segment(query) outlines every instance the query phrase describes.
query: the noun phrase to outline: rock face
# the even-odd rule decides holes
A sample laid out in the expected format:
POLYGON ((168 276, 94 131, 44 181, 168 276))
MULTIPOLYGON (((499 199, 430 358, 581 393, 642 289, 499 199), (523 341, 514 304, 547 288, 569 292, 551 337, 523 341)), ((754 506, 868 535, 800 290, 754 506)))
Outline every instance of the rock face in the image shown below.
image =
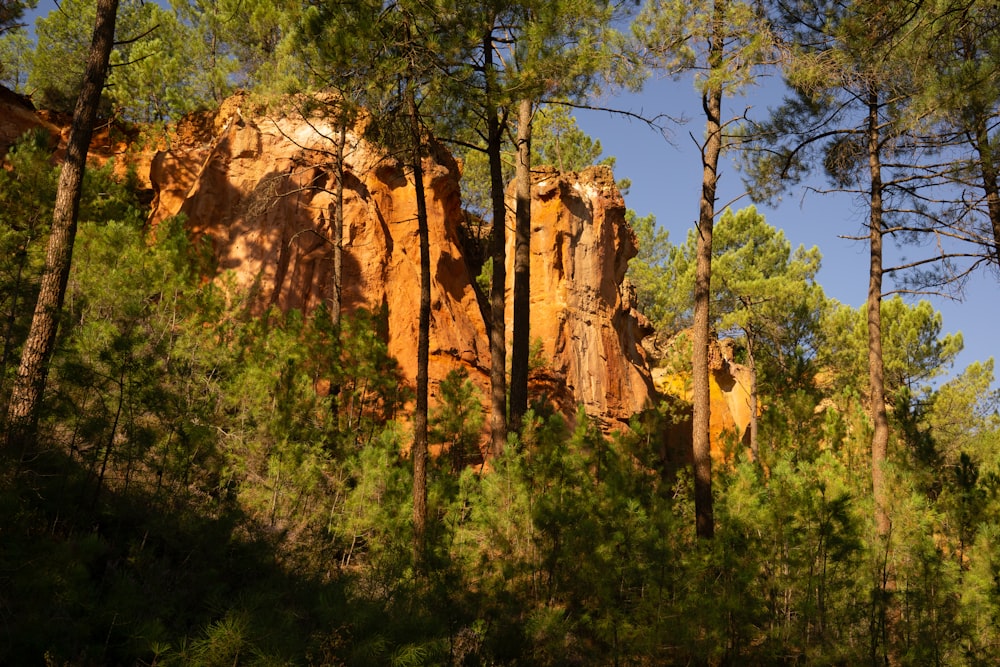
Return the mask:
MULTIPOLYGON (((153 158, 149 177, 156 195, 151 220, 154 224, 176 213, 186 214, 191 231, 210 240, 220 271, 232 273, 238 286, 252 289, 254 308, 313 309, 327 297, 331 284, 332 255, 329 241, 336 177, 332 138, 337 132, 320 116, 305 118, 296 113, 257 117, 240 108, 238 98, 226 103, 217 115, 187 119, 169 148, 153 158)), ((624 204, 608 169, 596 168, 577 174, 541 173, 535 181, 533 210, 531 338, 541 340, 545 366, 532 380, 572 416, 579 403, 605 426, 623 422, 649 403, 652 385, 638 341, 635 314, 622 286, 627 262, 636 252, 634 235, 624 220, 624 204)), ((390 350, 412 382, 416 374, 419 268, 415 192, 408 169, 352 132, 348 132, 346 157, 343 303, 345 312, 361 307, 388 310, 390 350)), ((486 394, 490 361, 486 329, 458 237, 462 216, 457 163, 443 150, 433 144, 423 165, 427 187, 432 274, 431 393, 450 370, 462 365, 486 394)))
MULTIPOLYGON (((320 116, 305 118, 297 113, 252 117, 240 110, 238 98, 227 103, 216 116, 187 119, 169 150, 161 151, 153 158, 149 176, 156 195, 150 220, 154 224, 179 212, 187 216, 187 225, 194 235, 210 239, 220 272, 230 272, 238 287, 250 290, 253 310, 269 308, 312 310, 329 297, 332 284, 331 224, 336 208, 334 192, 337 176, 332 138, 338 131, 320 116)), ((415 194, 411 179, 401 163, 378 150, 351 131, 347 133, 345 163, 342 306, 347 313, 359 308, 388 311, 389 351, 399 360, 405 377, 415 379, 418 318, 419 255, 415 194)), ((423 163, 431 243, 432 288, 431 373, 434 385, 461 364, 480 385, 485 386, 484 363, 489 364, 484 324, 455 232, 462 218, 457 165, 444 151, 434 147, 423 163)))
MULTIPOLYGON (((0 158, 6 155, 13 144, 29 130, 40 130, 47 134, 55 162, 64 159, 72 117, 36 110, 30 99, 0 85, 0 158)), ((100 123, 93 131, 88 154, 89 160, 100 165, 117 158, 115 169, 124 174, 127 162, 133 162, 137 154, 131 154, 120 160, 129 151, 130 143, 135 137, 134 129, 117 123, 100 123)))
MULTIPOLYGON (((591 167, 580 173, 562 173, 549 169, 536 170, 532 190, 530 336, 540 347, 546 366, 543 371, 563 380, 572 398, 605 427, 622 423, 651 404, 652 382, 640 340, 645 333, 641 317, 633 307, 625 277, 627 263, 637 252, 635 235, 625 220, 625 205, 609 167, 591 167)), ((508 260, 508 296, 512 287, 513 266, 508 260)), ((508 298, 507 327, 512 325, 511 302, 508 298)), ((509 239, 507 257, 513 259, 513 239, 509 239)))
MULTIPOLYGON (((95 135, 90 152, 100 162, 117 156, 116 167, 133 166, 152 192, 151 226, 181 212, 192 234, 210 241, 219 272, 250 293, 251 307, 312 310, 329 297, 332 281, 331 221, 335 210, 336 159, 333 152, 336 130, 320 115, 305 117, 298 113, 254 114, 239 95, 225 102, 219 111, 194 115, 181 121, 158 151, 142 153, 129 149, 130 129, 95 135)), ((634 234, 625 221, 625 205, 608 168, 596 167, 575 174, 539 169, 532 180, 531 339, 537 343, 541 364, 530 375, 534 396, 544 395, 571 419, 579 404, 606 429, 613 429, 652 404, 659 391, 684 400, 683 382, 658 375, 655 385, 640 341, 649 333, 625 278, 627 263, 637 252, 634 234)), ((343 310, 384 310, 388 316, 389 349, 411 383, 416 378, 419 260, 414 186, 405 166, 350 131, 345 156, 343 310)), ((490 361, 486 328, 458 235, 464 216, 460 202, 458 165, 446 151, 431 141, 424 163, 432 264, 431 401, 440 382, 452 369, 464 368, 487 397, 490 361)), ((721 459, 723 432, 744 433, 749 420, 744 372, 720 351, 713 368, 712 413, 713 452, 721 459)), ((0 155, 26 130, 41 126, 57 141, 64 138, 69 126, 34 110, 26 99, 0 88, 0 155)), ((691 427, 681 424, 670 432, 675 460, 689 456, 691 427)), ((508 297, 507 326, 513 321, 508 297)))
POLYGON ((44 127, 52 134, 57 135, 53 128, 47 127, 38 115, 30 101, 22 96, 0 85, 0 156, 5 155, 14 142, 27 131, 39 127, 44 127))
MULTIPOLYGON (((732 339, 718 341, 713 339, 709 349, 710 427, 711 455, 715 463, 723 463, 731 459, 736 451, 734 445, 749 447, 749 427, 751 420, 750 398, 751 376, 750 369, 734 360, 732 339)), ((687 464, 691 462, 691 428, 690 403, 693 397, 690 376, 686 373, 680 373, 661 367, 652 370, 653 381, 657 392, 664 396, 678 400, 684 407, 685 419, 667 434, 665 458, 674 464, 687 464)), ((666 343, 665 348, 680 344, 685 335, 683 331, 671 341, 666 343)))

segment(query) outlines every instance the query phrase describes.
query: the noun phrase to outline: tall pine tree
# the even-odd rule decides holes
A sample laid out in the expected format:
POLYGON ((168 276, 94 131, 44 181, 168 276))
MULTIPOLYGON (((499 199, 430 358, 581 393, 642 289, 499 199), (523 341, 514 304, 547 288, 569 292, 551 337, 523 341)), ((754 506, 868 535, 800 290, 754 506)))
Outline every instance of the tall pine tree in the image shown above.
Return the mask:
POLYGON ((705 539, 714 536, 711 461, 709 371, 708 366, 713 229, 716 215, 716 198, 721 156, 727 148, 726 128, 732 123, 723 117, 723 103, 756 79, 761 66, 772 58, 773 46, 770 27, 759 4, 734 0, 705 0, 697 2, 651 0, 644 8, 634 28, 641 51, 651 64, 674 76, 694 72, 705 121, 704 137, 700 144, 702 183, 696 227, 698 243, 694 295, 693 347, 693 451, 697 534, 705 539))
POLYGON ((49 361, 55 344, 57 329, 71 264, 82 185, 88 150, 108 69, 110 54, 113 47, 118 6, 118 0, 99 0, 93 37, 84 80, 73 115, 73 120, 58 186, 44 272, 30 331, 22 352, 21 360, 8 409, 7 448, 14 456, 23 457, 36 446, 38 418, 46 382, 49 361))

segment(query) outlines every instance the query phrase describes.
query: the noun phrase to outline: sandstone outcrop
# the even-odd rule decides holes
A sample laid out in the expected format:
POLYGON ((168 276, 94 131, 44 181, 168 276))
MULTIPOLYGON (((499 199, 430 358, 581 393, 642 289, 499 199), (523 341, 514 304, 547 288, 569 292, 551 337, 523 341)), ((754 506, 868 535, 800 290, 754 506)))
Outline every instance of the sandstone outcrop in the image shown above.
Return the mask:
MULTIPOLYGON (((181 212, 191 232, 210 243, 220 274, 229 274, 238 287, 247 289, 256 312, 269 308, 312 310, 329 296, 332 273, 331 231, 336 175, 332 138, 337 132, 321 114, 254 113, 244 96, 235 96, 215 112, 195 114, 182 120, 155 150, 129 150, 130 131, 98 132, 90 150, 97 162, 121 155, 115 166, 137 168, 139 180, 152 189, 151 226, 181 212)), ((637 254, 635 236, 625 221, 625 207, 610 170, 599 166, 575 174, 539 168, 533 179, 531 269, 531 339, 539 344, 541 367, 532 372, 533 395, 544 395, 571 419, 579 404, 606 429, 615 428, 656 401, 658 392, 685 401, 683 380, 664 378, 662 369, 651 372, 641 341, 651 330, 637 310, 625 274, 628 260, 637 254)), ((389 348, 412 383, 416 374, 418 255, 415 194, 409 171, 397 160, 364 140, 359 129, 348 132, 345 160, 343 306, 345 313, 361 307, 388 312, 389 348)), ((447 152, 431 141, 424 162, 432 258, 431 400, 449 370, 464 367, 486 397, 490 362, 485 324, 458 234, 464 219, 459 190, 459 167, 447 152)), ((720 459, 724 432, 744 434, 748 420, 745 370, 719 353, 713 371, 712 439, 720 459)), ((34 110, 28 101, 7 91, 0 98, 0 155, 26 130, 42 126, 56 142, 63 140, 69 125, 34 110)), ((690 426, 671 429, 672 449, 683 460, 690 446, 690 426)))
POLYGON ((6 154, 15 141, 28 131, 37 128, 43 128, 54 140, 60 136, 60 128, 44 120, 36 111, 29 99, 10 90, 0 85, 0 157, 6 154))
MULTIPOLYGON (((712 338, 709 352, 710 426, 711 453, 714 462, 722 463, 731 459, 738 447, 749 447, 749 428, 752 415, 750 405, 751 370, 734 360, 732 339, 717 340, 712 338)), ((670 429, 667 456, 674 464, 690 463, 691 445, 690 405, 693 395, 689 372, 672 368, 668 365, 652 369, 653 382, 658 394, 678 400, 683 417, 678 427, 670 429)), ((686 350, 676 350, 673 346, 686 347, 690 345, 689 332, 685 331, 665 343, 653 355, 668 358, 675 352, 681 357, 691 357, 686 350)), ((653 341, 646 340, 647 347, 653 341)))
MULTIPOLYGON (((192 233, 210 239, 220 271, 231 272, 239 286, 253 290, 255 307, 314 309, 331 288, 330 220, 334 212, 333 189, 336 177, 332 155, 334 130, 321 115, 305 118, 295 112, 258 116, 240 108, 239 97, 225 105, 217 115, 192 118, 182 123, 168 150, 160 151, 151 162, 150 177, 155 193, 152 224, 182 212, 192 233)), ((623 422, 650 403, 652 385, 638 340, 636 315, 622 285, 628 259, 636 254, 634 235, 624 220, 624 204, 608 168, 595 168, 579 174, 540 173, 535 180, 532 255, 532 339, 541 340, 545 368, 534 375, 533 383, 571 415, 579 403, 606 427, 623 422)), ((353 131, 347 134, 343 300, 345 312, 360 307, 388 310, 390 348, 408 378, 416 377, 418 259, 415 194, 408 170, 353 131)), ((461 207, 458 166, 446 152, 433 144, 423 164, 427 186, 432 272, 431 390, 452 369, 462 364, 481 388, 486 389, 489 352, 484 321, 457 233, 464 215, 461 207)))
MULTIPOLYGON (((5 155, 13 144, 26 133, 32 130, 40 130, 48 135, 49 144, 53 149, 53 159, 57 162, 63 159, 72 121, 71 117, 36 109, 29 98, 0 85, 0 159, 5 155)), ((141 160, 140 153, 130 151, 136 135, 134 128, 118 123, 100 123, 94 128, 88 153, 88 160, 102 166, 109 160, 118 158, 115 163, 116 172, 124 174, 128 165, 141 160)), ((140 163, 139 172, 143 171, 140 163)))
MULTIPOLYGON (((319 114, 307 118, 294 111, 272 115, 251 116, 240 109, 238 98, 223 106, 218 115, 188 119, 169 149, 156 153, 149 175, 156 195, 151 216, 152 225, 179 212, 187 217, 187 226, 196 236, 209 239, 220 271, 230 273, 239 287, 250 290, 254 310, 269 308, 312 310, 328 297, 332 284, 331 225, 336 205, 333 192, 337 177, 332 139, 338 130, 319 114)), ((415 379, 418 317, 419 254, 414 186, 403 164, 374 147, 353 130, 347 133, 345 165, 342 305, 346 313, 359 308, 388 311, 389 352, 399 360, 405 377, 415 379)), ((432 303, 430 348, 432 387, 457 366, 465 366, 478 384, 484 387, 488 348, 482 317, 455 232, 462 219, 457 165, 447 153, 434 145, 423 165, 431 241, 432 303)))
MULTIPOLYGON (((651 404, 652 382, 640 340, 646 333, 641 315, 635 310, 625 277, 628 261, 637 254, 635 234, 625 220, 626 207, 609 167, 599 166, 576 173, 560 173, 553 169, 540 169, 534 174, 532 192, 530 331, 531 340, 539 342, 546 371, 562 379, 576 402, 583 405, 588 415, 607 427, 626 422, 651 404)), ((513 279, 513 238, 507 252, 509 289, 513 279)), ((512 325, 511 302, 508 298, 507 325, 512 325)))

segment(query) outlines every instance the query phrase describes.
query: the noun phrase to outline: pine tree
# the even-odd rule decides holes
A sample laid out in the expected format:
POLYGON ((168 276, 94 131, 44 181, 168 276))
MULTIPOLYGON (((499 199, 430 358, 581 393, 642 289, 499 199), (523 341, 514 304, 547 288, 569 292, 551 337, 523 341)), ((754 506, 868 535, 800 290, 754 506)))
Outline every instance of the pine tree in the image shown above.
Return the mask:
POLYGON ((723 101, 753 81, 761 65, 771 58, 772 46, 771 30, 757 4, 732 0, 716 0, 692 3, 654 0, 646 5, 636 25, 636 33, 642 49, 652 63, 672 75, 693 71, 699 72, 696 81, 705 117, 705 138, 700 145, 703 175, 697 222, 698 244, 694 289, 693 351, 693 456, 695 477, 696 520, 699 536, 710 539, 714 532, 711 482, 709 372, 708 368, 712 247, 720 158, 726 148, 725 128, 730 124, 723 117, 723 101))
POLYGON ((492 222, 489 256, 492 270, 489 299, 490 308, 489 327, 490 351, 490 422, 492 455, 499 456, 506 445, 508 430, 506 361, 506 210, 501 149, 503 144, 502 136, 506 125, 505 116, 501 116, 500 107, 503 100, 499 72, 495 64, 495 46, 498 17, 489 16, 489 24, 484 31, 482 50, 483 100, 486 128, 486 153, 488 157, 492 222))
POLYGON ((26 10, 34 8, 37 4, 37 0, 3 0, 0 4, 0 36, 12 30, 23 27, 22 19, 26 10))
MULTIPOLYGON (((796 327, 796 322, 812 318, 813 327, 819 327, 818 317, 825 297, 815 280, 820 264, 819 250, 800 247, 793 252, 783 233, 771 227, 753 206, 734 212, 727 208, 715 226, 711 291, 711 328, 721 334, 733 332, 740 337, 751 376, 750 399, 750 447, 754 456, 758 455, 757 420, 759 400, 758 378, 763 362, 768 361, 783 382, 794 373, 792 357, 809 333, 796 327)), ((664 250, 671 258, 656 284, 647 288, 661 291, 653 297, 682 310, 669 315, 668 321, 687 323, 691 317, 691 305, 688 300, 694 281, 697 247, 697 233, 692 230, 683 246, 664 250)))
POLYGON ((411 68, 406 86, 406 100, 411 132, 414 186, 416 195, 419 243, 420 249, 420 279, 418 359, 416 404, 414 422, 414 438, 412 450, 414 485, 413 491, 415 552, 419 558, 424 549, 427 518, 428 401, 430 309, 431 291, 430 251, 427 213, 423 180, 422 151, 424 140, 416 100, 415 85, 411 68))
POLYGON ((28 75, 31 69, 34 51, 32 42, 23 28, 11 30, 0 35, 0 82, 15 92, 24 93, 28 75))
POLYGON ((96 118, 114 39, 118 0, 99 0, 91 50, 87 62, 86 74, 74 113, 66 155, 59 180, 44 273, 30 331, 22 352, 21 361, 8 410, 7 450, 22 458, 35 447, 38 417, 70 268, 87 152, 96 118))
POLYGON ((557 2, 522 3, 514 8, 521 24, 517 27, 513 61, 517 70, 507 72, 508 84, 517 99, 512 105, 517 109, 515 175, 515 208, 513 272, 510 410, 511 426, 518 431, 528 407, 528 378, 530 351, 531 182, 532 128, 536 109, 544 102, 577 101, 586 97, 601 79, 610 79, 611 61, 617 35, 610 27, 617 8, 602 0, 561 0, 557 2))
POLYGON ((949 239, 934 266, 922 268, 913 281, 918 286, 959 289, 965 277, 983 263, 1000 264, 1000 165, 993 122, 1000 108, 1000 84, 996 64, 1000 30, 996 7, 987 2, 936 2, 922 7, 914 21, 920 28, 908 31, 900 48, 906 48, 915 93, 909 111, 915 129, 913 142, 923 153, 919 168, 911 169, 914 180, 923 183, 913 190, 915 202, 911 236, 916 244, 929 235, 949 239))
POLYGON ((763 183, 763 174, 796 180, 821 163, 836 189, 854 192, 867 206, 867 239, 869 247, 869 281, 866 301, 867 397, 871 426, 871 483, 874 502, 873 523, 881 543, 876 587, 879 592, 873 608, 872 659, 881 654, 887 660, 895 650, 889 641, 897 616, 888 603, 894 582, 890 561, 891 503, 888 474, 888 449, 890 434, 885 375, 882 306, 886 273, 895 269, 884 266, 883 247, 888 235, 907 229, 906 208, 899 201, 913 185, 908 174, 894 177, 905 162, 909 145, 906 109, 913 96, 911 64, 900 46, 905 35, 917 27, 914 7, 908 3, 848 4, 819 2, 784 8, 779 21, 796 47, 789 59, 785 75, 797 96, 775 112, 763 135, 774 151, 761 155, 756 183, 763 183))
POLYGON ((0 336, 4 340, 0 357, 0 410, 6 415, 7 399, 10 389, 11 373, 30 324, 30 307, 37 295, 38 282, 44 262, 44 244, 52 217, 52 205, 55 195, 58 171, 51 166, 47 135, 42 132, 32 132, 20 139, 9 151, 4 161, 5 167, 0 173, 0 259, 0 336))

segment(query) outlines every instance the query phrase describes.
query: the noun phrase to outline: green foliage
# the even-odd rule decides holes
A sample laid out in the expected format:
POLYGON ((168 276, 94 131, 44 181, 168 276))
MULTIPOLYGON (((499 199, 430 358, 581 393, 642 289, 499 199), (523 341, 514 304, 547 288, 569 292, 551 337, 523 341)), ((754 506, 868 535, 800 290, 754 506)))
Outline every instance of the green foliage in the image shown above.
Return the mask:
POLYGON ((27 134, 11 147, 0 170, 0 314, 0 338, 3 346, 0 358, 0 406, 5 406, 21 345, 26 336, 44 260, 45 242, 51 222, 58 172, 49 162, 48 135, 39 131, 27 134))
POLYGON ((176 0, 171 2, 179 22, 189 36, 187 57, 194 62, 196 68, 185 73, 194 78, 195 88, 211 102, 218 103, 237 88, 249 88, 260 92, 283 91, 297 86, 305 67, 294 47, 297 29, 303 9, 303 4, 286 0, 197 0, 186 2, 176 0))
POLYGON ((430 419, 429 444, 442 444, 444 449, 439 456, 450 460, 454 474, 459 474, 467 466, 479 457, 478 446, 485 419, 482 403, 482 396, 468 377, 468 372, 463 369, 451 370, 440 385, 440 406, 431 410, 430 419))
MULTIPOLYGON (((38 18, 35 25, 37 40, 36 48, 28 81, 28 88, 42 108, 68 113, 72 112, 83 80, 83 75, 96 14, 96 4, 83 0, 69 0, 46 16, 38 18)), ((124 14, 124 5, 119 10, 124 14)))
POLYGON ((216 91, 204 66, 203 43, 200 36, 192 27, 181 22, 176 13, 169 11, 156 3, 144 3, 135 20, 134 29, 141 37, 127 49, 117 48, 112 54, 108 93, 117 115, 136 122, 161 122, 178 119, 186 113, 220 101, 214 97, 216 91))
POLYGON ((759 6, 753 3, 738 1, 714 2, 685 2, 681 0, 651 0, 646 2, 633 26, 633 38, 638 44, 638 48, 654 66, 671 77, 694 70, 696 88, 701 92, 711 88, 723 89, 725 98, 737 94, 741 89, 756 82, 762 66, 774 57, 775 38, 766 16, 759 6), (719 63, 712 65, 707 63, 710 41, 718 37, 724 42, 724 52, 719 63))
MULTIPOLYGON (((134 178, 116 179, 110 167, 88 171, 77 249, 42 427, 46 459, 28 462, 25 475, 0 465, 0 662, 67 664, 851 664, 866 663, 885 632, 901 664, 991 664, 1000 648, 1000 436, 991 360, 933 388, 962 345, 960 336, 943 336, 941 318, 927 303, 884 302, 887 377, 893 405, 892 539, 881 543, 871 525, 870 436, 863 385, 864 321, 860 311, 827 303, 814 280, 820 257, 814 250, 794 249, 752 209, 722 215, 716 230, 716 326, 754 339, 766 385, 758 461, 733 460, 715 468, 716 540, 695 538, 690 473, 664 473, 658 436, 685 416, 684 406, 664 403, 658 418, 611 437, 584 414, 560 415, 539 407, 500 457, 478 464, 483 425, 482 397, 467 373, 456 371, 441 382, 431 420, 431 440, 445 450, 430 466, 425 553, 413 554, 412 475, 407 452, 411 390, 388 349, 387 312, 353 312, 335 330, 326 311, 253 314, 231 277, 211 275, 179 218, 146 230, 134 178), (878 610, 893 610, 894 627, 878 627, 878 610), (896 572, 892 595, 880 594, 886 571, 896 572)), ((136 63, 119 69, 109 99, 129 118, 165 119, 218 98, 232 86, 287 73, 276 86, 328 77, 281 65, 295 49, 337 52, 355 66, 372 53, 367 31, 351 32, 336 21, 344 3, 311 4, 298 28, 296 4, 234 1, 163 8, 155 3, 127 3, 123 34, 135 35, 155 21, 163 27, 115 56, 136 63), (306 45, 303 33, 319 28, 329 43, 306 45)), ((19 141, 0 172, 0 326, 4 344, 4 393, 30 313, 57 178, 41 133, 19 141)), ((681 327, 688 317, 690 244, 673 247, 653 219, 632 216, 641 251, 630 272, 642 310, 662 327, 681 327)), ((534 136, 537 158, 575 169, 598 160, 602 151, 557 107, 541 107, 534 136)), ((66 0, 64 17, 48 17, 46 54, 35 70, 55 99, 70 99, 68 72, 86 6, 66 0)), ((661 47, 672 34, 702 38, 708 26, 686 7, 656 2, 661 47)), ((571 4, 540 10, 521 36, 538 55, 561 43, 548 40, 571 4)), ((688 64, 687 38, 680 49, 661 51, 662 63, 688 64)), ((571 88, 588 83, 584 64, 566 72, 571 88)), ((675 344, 675 370, 691 357, 684 338, 675 344)), ((735 58, 725 75, 732 84, 746 82, 735 58)), ((460 7, 435 4, 445 20, 460 7)), ((521 61, 533 77, 547 65, 521 61)), ((459 48, 437 33, 431 45, 459 48)), ((422 103, 441 91, 434 82, 422 103)))
MULTIPOLYGON (((945 372, 963 346, 961 333, 941 335, 943 324, 941 314, 933 309, 929 301, 923 300, 911 306, 898 296, 882 300, 882 339, 883 343, 886 393, 889 400, 894 400, 906 390, 915 400, 926 387, 927 383, 945 372)), ((864 308, 853 309, 843 305, 828 312, 822 327, 825 333, 823 349, 823 366, 836 370, 836 381, 842 386, 866 377, 867 321, 864 308)))
MULTIPOLYGON (((339 344, 329 335, 326 316, 246 318, 177 273, 184 300, 157 293, 158 302, 139 306, 147 277, 183 266, 179 227, 163 229, 152 246, 127 224, 111 223, 85 229, 86 261, 74 273, 74 330, 59 355, 90 369, 56 383, 66 397, 90 395, 95 419, 100 400, 117 402, 123 384, 107 381, 115 358, 128 358, 127 373, 160 399, 153 402, 134 386, 125 393, 131 413, 115 440, 100 502, 87 508, 76 499, 93 499, 95 461, 82 426, 66 461, 70 481, 47 509, 6 489, 2 506, 12 538, 0 550, 0 566, 31 558, 38 566, 10 578, 3 600, 26 623, 55 609, 76 620, 55 643, 41 621, 11 645, 23 656, 49 650, 56 660, 98 655, 104 661, 160 660, 162 664, 285 664, 292 662, 371 664, 547 664, 680 663, 689 661, 851 663, 867 660, 873 564, 881 557, 867 523, 871 503, 864 457, 863 421, 840 411, 815 412, 816 395, 788 394, 765 425, 761 465, 741 461, 717 474, 719 532, 712 543, 694 538, 688 474, 669 480, 642 463, 648 443, 639 434, 608 439, 580 412, 570 425, 560 416, 528 418, 522 439, 481 472, 442 456, 430 477, 429 506, 434 516, 423 575, 413 569, 411 473, 404 450, 409 434, 388 418, 392 387, 361 379, 385 373, 377 318, 345 323, 339 344), (58 531, 41 542, 29 535, 63 504, 72 498, 77 508, 54 525, 99 518, 106 529, 87 539, 58 531), (113 295, 83 284, 100 265, 113 295), (316 393, 317 378, 340 378, 340 393, 316 393), (35 613, 26 600, 61 600, 35 613), (144 604, 148 593, 162 591, 154 609, 144 604), (145 442, 137 436, 140 421, 153 433, 145 442), (154 321, 182 324, 157 333, 154 321), (128 339, 128 324, 149 334, 128 339), (355 433, 370 418, 370 438, 355 433), (153 314, 169 300, 169 318, 153 314), (346 408, 366 395, 366 409, 346 408), (105 313, 101 327, 89 312, 105 313)), ((969 457, 935 500, 897 471, 893 563, 903 572, 895 598, 906 614, 898 649, 914 661, 963 662, 962 655, 988 656, 997 646, 994 529, 1000 507, 994 462, 977 464, 969 457)), ((477 443, 483 416, 469 379, 458 372, 443 383, 434 422, 439 441, 477 443)), ((979 437, 985 447, 992 427, 987 419, 979 437)), ((973 368, 966 384, 981 385, 973 368)))
POLYGON ((603 151, 600 140, 592 138, 580 130, 574 117, 567 107, 558 105, 546 105, 538 109, 532 122, 532 164, 555 166, 560 172, 580 171, 589 166, 600 164, 606 164, 613 167, 615 161, 613 157, 602 159, 603 151))
POLYGON ((996 630, 1000 615, 1000 594, 997 583, 1000 572, 1000 528, 995 519, 982 524, 975 542, 969 554, 969 565, 960 592, 961 618, 966 628, 966 637, 961 641, 967 654, 969 664, 988 664, 1000 649, 1000 638, 996 630))
POLYGON ((35 8, 37 4, 37 0, 4 0, 0 7, 0 35, 4 34, 23 25, 21 22, 25 11, 35 8))
POLYGON ((0 83, 16 92, 24 93, 28 75, 32 67, 33 46, 24 28, 4 32, 0 38, 0 83))
MULTIPOLYGON (((669 326, 667 323, 673 320, 672 314, 680 309, 680 304, 671 303, 679 291, 672 288, 677 278, 672 272, 673 266, 672 259, 677 250, 669 241, 669 234, 666 230, 657 226, 655 217, 651 214, 640 218, 633 210, 627 210, 626 219, 636 235, 638 255, 629 262, 627 275, 631 283, 635 288, 639 310, 660 330, 669 326)), ((685 299, 690 300, 690 294, 685 294, 685 299)))
MULTIPOLYGON (((108 83, 104 112, 141 122, 175 120, 189 111, 219 103, 238 87, 253 87, 263 92, 270 86, 285 90, 304 68, 293 60, 292 38, 300 8, 298 3, 236 0, 217 2, 178 2, 167 8, 160 3, 123 0, 118 9, 117 34, 119 38, 111 57, 112 68, 108 83)), ((71 112, 80 85, 94 19, 93 5, 82 0, 68 0, 37 22, 38 40, 27 85, 42 108, 71 112)))
POLYGON ((18 577, 0 591, 6 609, 13 597, 27 603, 19 614, 25 625, 8 623, 4 656, 41 656, 45 650, 56 661, 136 662, 154 654, 165 664, 288 664, 290 645, 324 654, 326 639, 312 645, 313 625, 286 625, 293 617, 327 619, 329 628, 341 624, 325 596, 342 588, 283 580, 286 565, 308 578, 362 562, 371 568, 355 594, 363 598, 406 571, 397 549, 409 529, 404 499, 410 482, 398 448, 403 433, 389 421, 409 396, 384 343, 384 319, 362 315, 346 322, 338 343, 327 315, 248 318, 239 299, 224 299, 220 289, 200 282, 195 271, 198 256, 179 221, 161 222, 155 240, 147 238, 128 186, 110 178, 110 169, 93 171, 83 203, 78 250, 67 298, 67 315, 52 373, 52 399, 43 427, 55 449, 49 454, 53 488, 21 495, 16 478, 4 477, 4 524, 12 531, 0 555, 6 573, 22 558, 42 561, 30 577, 18 577), (32 603, 75 622, 62 624, 58 640, 33 613, 32 603), (84 557, 77 531, 87 536, 97 524, 92 555, 84 557), (236 581, 255 581, 245 596, 234 596, 236 581), (46 543, 32 537, 48 523, 54 528, 46 543), (393 483, 370 478, 379 470, 393 473, 393 483), (315 387, 339 387, 336 397, 315 387), (371 531, 372 520, 382 522, 382 532, 371 531), (35 506, 29 498, 50 498, 35 506))
MULTIPOLYGON (((771 227, 752 206, 736 212, 726 209, 715 226, 713 240, 712 314, 714 326, 721 332, 729 331, 770 333, 767 337, 773 348, 782 345, 794 349, 802 341, 782 340, 782 335, 795 330, 787 315, 801 311, 804 316, 814 316, 820 310, 823 299, 822 291, 814 281, 821 261, 818 248, 793 250, 781 231, 771 227)), ((691 229, 684 245, 671 246, 665 232, 657 230, 652 217, 638 218, 633 215, 630 220, 637 234, 640 254, 630 265, 630 275, 636 286, 640 305, 659 329, 675 332, 690 325, 697 239, 695 231, 691 229)))
POLYGON ((994 362, 992 358, 984 362, 975 362, 965 369, 961 374, 937 388, 933 395, 928 417, 928 425, 937 444, 942 450, 947 460, 953 462, 955 454, 961 451, 978 453, 976 457, 980 462, 995 460, 995 452, 989 446, 991 436, 998 429, 998 403, 1000 396, 992 387, 994 380, 994 362))

